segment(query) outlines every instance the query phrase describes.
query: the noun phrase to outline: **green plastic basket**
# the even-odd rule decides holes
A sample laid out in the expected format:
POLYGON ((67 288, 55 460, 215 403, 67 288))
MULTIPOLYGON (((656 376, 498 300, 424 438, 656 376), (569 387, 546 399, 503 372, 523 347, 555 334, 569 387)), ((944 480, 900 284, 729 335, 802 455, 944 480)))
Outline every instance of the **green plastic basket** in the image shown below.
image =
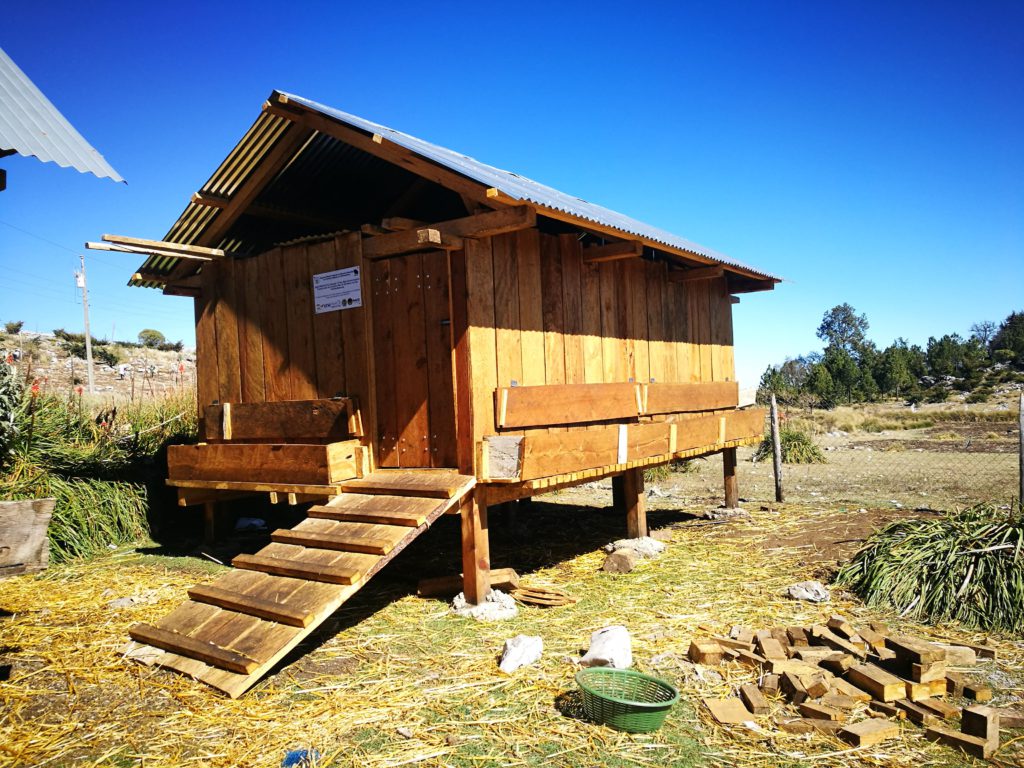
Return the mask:
POLYGON ((590 719, 618 730, 636 733, 651 732, 661 727, 668 712, 678 700, 678 691, 667 682, 635 671, 603 667, 596 667, 581 670, 574 676, 582 692, 584 709, 590 719))

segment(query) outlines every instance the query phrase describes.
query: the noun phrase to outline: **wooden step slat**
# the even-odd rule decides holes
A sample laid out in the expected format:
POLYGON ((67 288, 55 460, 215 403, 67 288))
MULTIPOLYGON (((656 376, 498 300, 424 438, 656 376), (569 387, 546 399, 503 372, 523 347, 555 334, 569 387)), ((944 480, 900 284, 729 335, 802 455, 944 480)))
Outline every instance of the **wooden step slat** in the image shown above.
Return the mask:
POLYGON ((392 543, 382 539, 364 538, 347 535, 283 529, 277 529, 271 535, 271 540, 276 542, 330 550, 356 552, 384 556, 392 550, 392 543))
POLYGON ((310 625, 314 617, 312 613, 294 609, 286 604, 282 604, 211 585, 199 585, 189 589, 188 594, 192 600, 203 603, 292 626, 304 628, 310 625))
POLYGON ((216 667, 240 674, 249 675, 259 668, 259 662, 240 653, 216 645, 212 643, 200 641, 179 633, 162 629, 145 623, 140 623, 133 626, 129 631, 130 636, 135 640, 167 651, 203 661, 216 667))
POLYGON ((257 555, 240 554, 231 561, 233 566, 239 568, 336 584, 349 585, 360 576, 360 572, 354 569, 299 560, 257 555))
POLYGON ((413 527, 418 527, 424 524, 429 517, 429 513, 418 511, 394 510, 349 510, 343 507, 314 505, 307 511, 308 517, 345 521, 413 527))
POLYGON ((342 481, 341 485, 342 491, 370 494, 402 495, 448 499, 452 498, 464 487, 472 483, 473 478, 452 472, 420 471, 411 471, 407 472, 391 470, 374 472, 366 477, 342 481))

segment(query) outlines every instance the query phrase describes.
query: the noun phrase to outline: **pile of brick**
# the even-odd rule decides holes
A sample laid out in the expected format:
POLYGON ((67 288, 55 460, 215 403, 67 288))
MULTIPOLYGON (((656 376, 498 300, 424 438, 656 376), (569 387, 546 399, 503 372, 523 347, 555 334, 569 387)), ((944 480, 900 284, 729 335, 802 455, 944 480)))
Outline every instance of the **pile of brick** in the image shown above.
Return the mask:
POLYGON ((782 730, 793 733, 822 732, 832 734, 854 746, 869 746, 900 735, 897 720, 908 720, 925 728, 925 737, 987 760, 998 747, 1000 728, 1024 728, 1024 712, 983 705, 992 698, 992 689, 949 668, 974 666, 978 657, 994 659, 997 651, 988 645, 938 644, 891 633, 886 625, 876 622, 857 629, 843 616, 833 615, 825 625, 758 630, 734 626, 727 636, 715 635, 709 628, 700 627, 709 634, 692 640, 688 656, 698 664, 715 665, 730 661, 751 667, 758 673, 757 682, 740 686, 737 698, 702 700, 718 723, 742 723, 775 713, 774 723, 782 730), (966 699, 964 708, 951 703, 948 699, 966 699), (950 727, 959 719, 959 731, 950 727))

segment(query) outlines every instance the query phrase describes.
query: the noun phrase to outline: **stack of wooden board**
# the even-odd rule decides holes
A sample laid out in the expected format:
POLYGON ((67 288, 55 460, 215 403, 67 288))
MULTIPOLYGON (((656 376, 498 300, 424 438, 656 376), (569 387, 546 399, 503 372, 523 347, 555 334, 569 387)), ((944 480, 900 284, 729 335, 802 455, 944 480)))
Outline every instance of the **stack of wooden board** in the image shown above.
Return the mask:
POLYGON ((190 599, 155 624, 138 624, 129 631, 134 643, 124 650, 129 658, 186 673, 234 697, 241 695, 434 521, 445 512, 458 510, 471 492, 476 480, 453 471, 431 470, 403 471, 381 471, 345 485, 347 491, 323 506, 312 506, 306 519, 293 528, 274 531, 271 543, 253 555, 238 555, 233 561, 235 569, 208 585, 194 587, 188 591, 190 599))
POLYGON ((900 735, 894 721, 907 720, 926 727, 925 738, 951 745, 977 757, 988 758, 999 746, 999 728, 1024 728, 1024 713, 978 705, 993 698, 991 689, 949 668, 975 665, 977 657, 995 658, 996 651, 988 645, 940 645, 892 633, 885 624, 874 622, 856 629, 846 618, 834 614, 825 625, 754 630, 734 626, 727 635, 709 634, 693 640, 688 654, 693 662, 712 665, 731 661, 756 669, 759 682, 740 686, 737 699, 705 699, 704 704, 719 723, 736 723, 774 714, 777 727, 785 731, 830 733, 856 746, 870 745, 900 735), (962 730, 953 730, 938 723, 961 718, 962 730), (947 697, 968 699, 963 708, 948 701, 947 697))

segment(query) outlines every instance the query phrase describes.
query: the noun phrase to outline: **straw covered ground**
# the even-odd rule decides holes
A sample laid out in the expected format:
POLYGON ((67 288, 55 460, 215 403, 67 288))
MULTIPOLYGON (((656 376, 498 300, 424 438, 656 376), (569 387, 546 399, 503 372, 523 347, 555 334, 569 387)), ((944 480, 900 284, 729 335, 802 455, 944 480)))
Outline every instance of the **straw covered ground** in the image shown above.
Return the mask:
MULTIPOLYGON (((917 636, 979 640, 982 636, 952 627, 926 628, 866 609, 841 593, 826 607, 787 600, 779 592, 795 581, 823 575, 875 521, 836 524, 849 513, 812 506, 749 504, 751 516, 722 522, 702 519, 672 495, 651 495, 651 523, 668 537, 668 552, 625 575, 603 574, 601 545, 623 535, 624 521, 607 509, 609 491, 591 487, 549 496, 514 514, 493 513, 491 526, 494 564, 517 568, 526 583, 560 587, 581 598, 573 607, 523 608, 513 620, 488 624, 453 617, 444 602, 414 596, 417 578, 453 572, 458 562, 458 521, 444 518, 339 612, 318 635, 250 693, 235 702, 181 676, 125 662, 116 654, 133 622, 156 620, 183 599, 187 586, 212 579, 220 568, 207 561, 124 549, 90 562, 59 566, 40 576, 12 578, 0 588, 0 765, 191 766, 278 766, 289 749, 317 749, 321 766, 691 766, 909 766, 970 764, 970 760, 922 739, 918 727, 904 724, 902 738, 870 749, 853 749, 827 737, 784 735, 764 719, 757 730, 714 725, 698 703, 701 696, 723 696, 753 677, 749 670, 728 663, 711 672, 686 661, 688 643, 701 623, 725 632, 732 623, 754 628, 811 624, 839 610, 855 621, 877 616, 917 636), (585 649, 591 631, 620 622, 633 634, 635 667, 677 684, 682 698, 661 730, 649 735, 623 734, 579 720, 571 660, 585 649), (542 636, 546 653, 538 664, 506 677, 495 660, 504 640, 520 633, 542 636), (130 606, 110 602, 135 597, 130 606)), ((985 666, 1001 705, 1024 701, 1024 642, 993 634, 1001 658, 985 666)), ((1023 757, 1022 740, 1005 745, 996 758, 1009 766, 1023 757)))

